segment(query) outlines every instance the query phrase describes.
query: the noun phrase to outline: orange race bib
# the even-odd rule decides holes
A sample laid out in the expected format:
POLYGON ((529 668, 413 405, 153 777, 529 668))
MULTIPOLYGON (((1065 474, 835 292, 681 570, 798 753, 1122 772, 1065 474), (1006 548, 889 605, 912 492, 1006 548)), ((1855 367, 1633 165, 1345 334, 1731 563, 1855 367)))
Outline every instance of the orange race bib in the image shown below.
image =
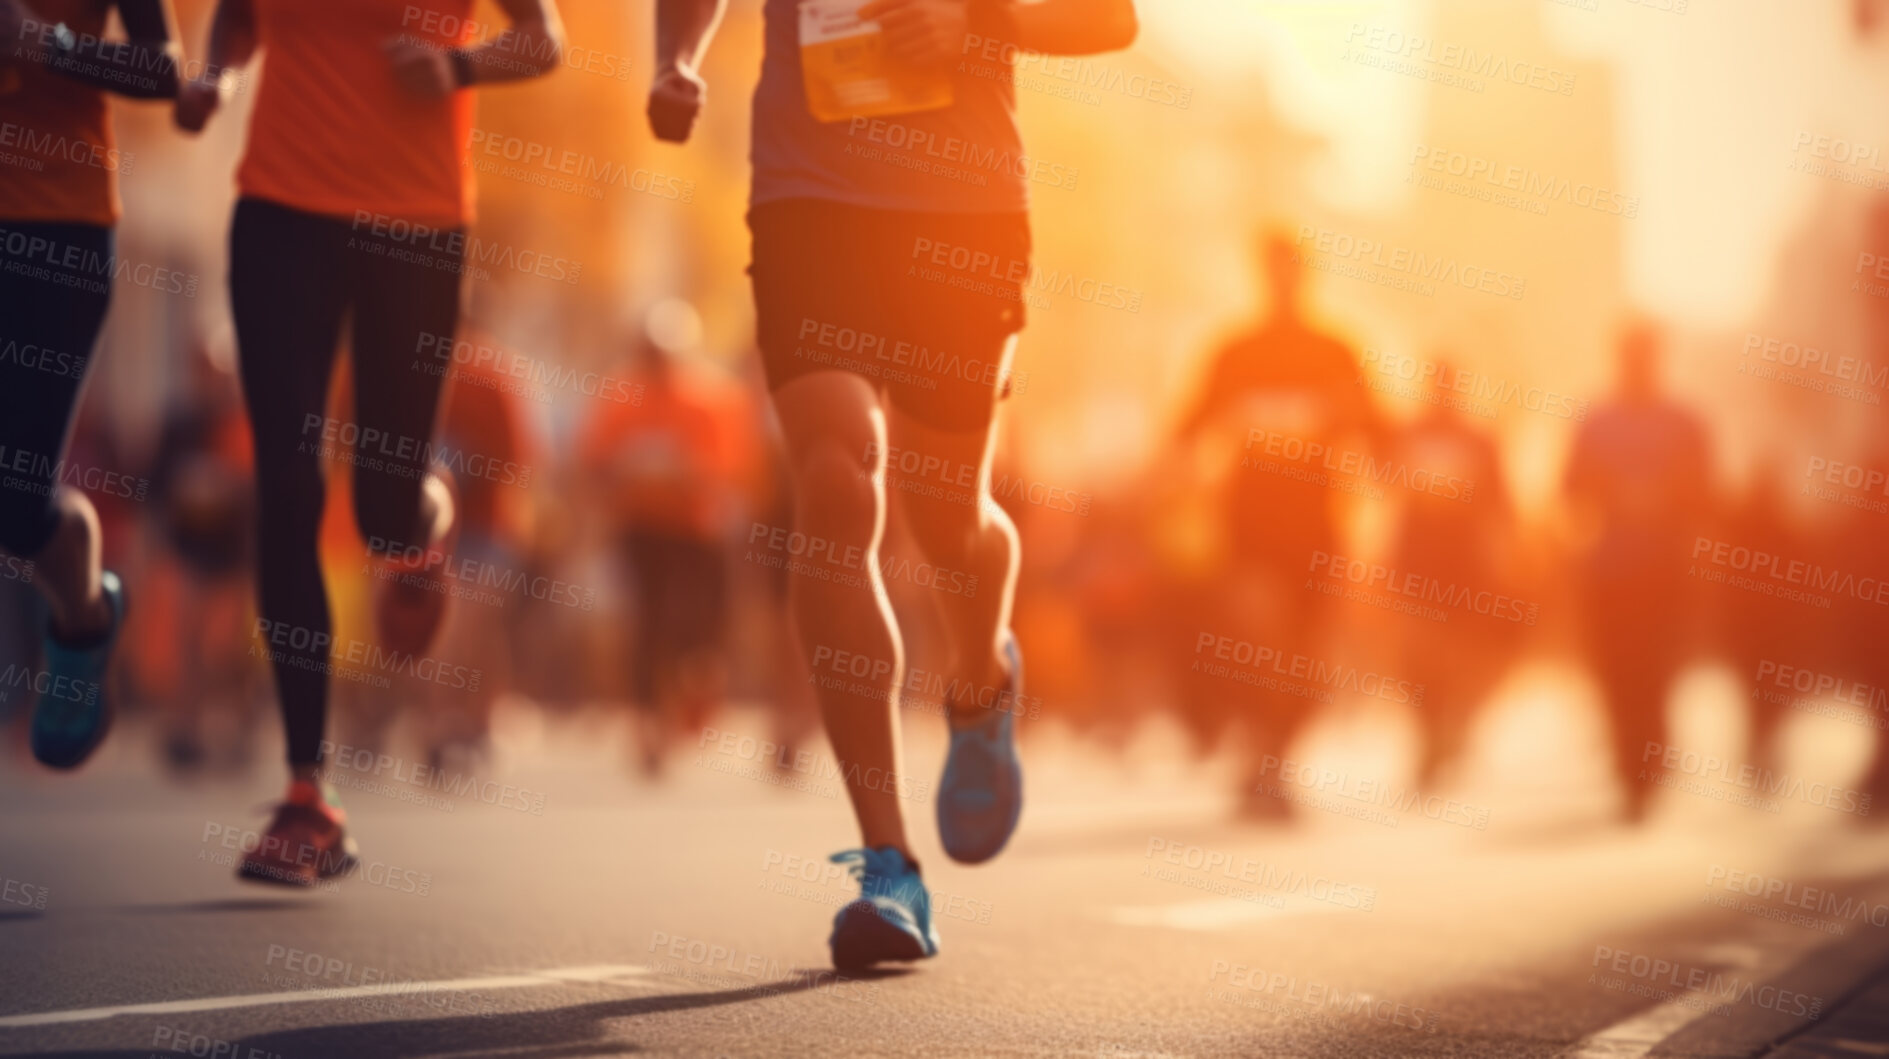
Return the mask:
POLYGON ((953 104, 953 90, 948 70, 929 72, 898 66, 885 53, 884 37, 878 22, 859 20, 857 13, 867 0, 802 0, 799 6, 799 34, 804 85, 810 113, 823 123, 936 109, 953 104))

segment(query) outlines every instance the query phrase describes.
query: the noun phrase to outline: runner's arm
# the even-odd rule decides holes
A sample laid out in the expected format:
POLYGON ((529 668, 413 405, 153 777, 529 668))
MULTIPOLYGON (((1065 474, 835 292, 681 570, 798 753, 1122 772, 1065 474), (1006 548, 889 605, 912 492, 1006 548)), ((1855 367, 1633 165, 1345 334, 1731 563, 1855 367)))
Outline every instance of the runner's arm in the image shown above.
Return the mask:
POLYGON ((706 98, 706 84, 697 71, 722 16, 726 0, 656 0, 656 70, 647 111, 653 132, 661 140, 679 143, 686 142, 706 98))
POLYGON ((152 99, 175 97, 178 83, 177 48, 173 42, 172 23, 167 0, 117 0, 127 37, 126 41, 107 41, 75 34, 62 23, 46 22, 23 0, 0 0, 12 9, 6 21, 14 22, 19 57, 45 63, 51 70, 73 80, 127 97, 152 99))
POLYGON ((500 0, 500 5, 511 21, 510 31, 499 39, 459 52, 458 80, 461 86, 534 78, 554 69, 560 63, 563 47, 563 28, 553 0, 500 0))
POLYGON ((219 0, 211 24, 203 73, 179 85, 174 120, 179 127, 190 132, 200 131, 227 93, 233 91, 241 68, 254 56, 257 46, 253 0, 219 0))

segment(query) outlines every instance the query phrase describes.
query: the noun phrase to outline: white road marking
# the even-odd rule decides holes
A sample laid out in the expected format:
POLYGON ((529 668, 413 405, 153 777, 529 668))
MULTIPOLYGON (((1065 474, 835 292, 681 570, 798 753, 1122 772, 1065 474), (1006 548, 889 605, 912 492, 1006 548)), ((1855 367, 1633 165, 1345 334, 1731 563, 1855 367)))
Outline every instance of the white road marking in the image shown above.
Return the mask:
POLYGON ((1668 1037, 1703 1014, 1700 997, 1683 995, 1641 1012, 1584 1039, 1556 1059, 1641 1059, 1668 1037))
POLYGON ((518 974, 444 980, 393 982, 380 984, 119 1005, 0 1017, 0 1029, 102 1020, 121 1015, 172 1014, 280 1004, 341 1000, 403 994, 419 996, 439 992, 467 992, 539 987, 569 983, 604 983, 621 986, 654 987, 655 983, 624 981, 649 976, 652 970, 640 965, 592 965, 535 971, 518 974))

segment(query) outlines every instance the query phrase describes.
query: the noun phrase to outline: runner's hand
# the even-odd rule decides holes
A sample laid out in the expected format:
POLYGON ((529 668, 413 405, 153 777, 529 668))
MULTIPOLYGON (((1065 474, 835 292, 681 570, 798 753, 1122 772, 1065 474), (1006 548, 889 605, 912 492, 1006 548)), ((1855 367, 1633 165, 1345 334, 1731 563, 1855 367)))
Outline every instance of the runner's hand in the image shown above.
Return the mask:
POLYGON ((968 29, 968 6, 965 0, 875 0, 859 9, 859 19, 878 21, 885 35, 889 51, 893 58, 908 65, 920 67, 937 67, 946 65, 962 52, 968 29))
POLYGON ((653 133, 661 140, 677 143, 687 142, 705 100, 706 84, 697 74, 677 67, 668 67, 659 71, 651 87, 647 112, 653 133))
POLYGON ((218 80, 198 77, 179 84, 173 111, 174 122, 182 130, 193 133, 200 132, 222 101, 222 91, 218 80))
POLYGON ((438 99, 449 95, 460 87, 457 83, 450 58, 443 50, 424 46, 408 39, 396 38, 385 43, 383 47, 393 64, 396 80, 407 92, 426 99, 438 99))

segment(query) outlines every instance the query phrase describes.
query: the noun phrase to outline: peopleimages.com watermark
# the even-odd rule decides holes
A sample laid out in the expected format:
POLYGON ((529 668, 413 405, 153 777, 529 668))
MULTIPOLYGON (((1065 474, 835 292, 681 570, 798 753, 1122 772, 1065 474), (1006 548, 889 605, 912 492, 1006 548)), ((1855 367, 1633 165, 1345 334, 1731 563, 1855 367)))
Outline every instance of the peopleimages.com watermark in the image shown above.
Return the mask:
POLYGON ((803 316, 797 334, 796 356, 814 363, 829 364, 889 382, 936 390, 941 380, 966 382, 987 387, 1007 387, 1014 394, 1026 393, 1029 373, 1010 370, 999 361, 945 351, 901 336, 878 333, 803 316))
POLYGON ((49 699, 90 705, 97 702, 101 689, 99 683, 62 674, 56 675, 47 669, 37 668, 10 662, 0 674, 0 703, 10 702, 15 692, 27 692, 31 701, 49 699))
POLYGON ((273 663, 318 672, 336 678, 383 689, 391 688, 393 677, 411 678, 457 691, 478 691, 483 681, 483 669, 445 662, 428 656, 394 650, 351 637, 344 638, 291 623, 258 617, 249 654, 266 658, 273 663))
MULTIPOLYGON (((868 550, 860 545, 844 544, 823 536, 758 522, 752 525, 744 560, 767 568, 782 569, 796 575, 843 586, 871 590, 873 565, 868 563, 868 550)), ((979 577, 921 559, 915 560, 884 551, 878 557, 876 568, 883 582, 904 581, 932 591, 969 598, 977 596, 979 577)))
POLYGON ((1438 289, 1454 287, 1495 297, 1519 300, 1525 295, 1527 279, 1512 273, 1404 247, 1386 245, 1378 241, 1311 225, 1300 225, 1296 241, 1295 262, 1305 267, 1432 298, 1438 289))
POLYGON ((544 814, 546 793, 435 765, 408 761, 392 754, 321 740, 322 779, 342 787, 453 811, 455 803, 444 798, 459 799, 537 816, 544 814))
POLYGON ((0 488, 49 497, 62 485, 96 496, 108 496, 140 503, 148 499, 151 489, 149 479, 71 460, 60 454, 48 454, 0 445, 0 488))
POLYGON ((555 57, 564 68, 613 80, 628 80, 632 75, 632 61, 625 56, 603 51, 566 40, 561 43, 545 35, 533 43, 509 24, 501 25, 474 20, 452 12, 407 5, 402 14, 403 41, 431 49, 446 50, 447 46, 436 43, 435 37, 465 42, 456 46, 485 45, 490 51, 481 57, 481 63, 527 73, 537 71, 543 63, 555 57), (430 37, 413 36, 416 32, 434 35, 430 37))
POLYGON ((882 118, 856 117, 850 120, 844 155, 979 187, 988 186, 992 177, 1007 177, 1050 188, 1073 191, 1078 186, 1079 168, 1013 151, 1006 147, 982 145, 953 136, 941 137, 930 130, 882 118))
POLYGON ((1537 215, 1547 215, 1554 203, 1632 220, 1638 216, 1640 198, 1587 182, 1539 172, 1527 167, 1451 149, 1421 144, 1414 149, 1407 183, 1537 215))
POLYGON ((474 128, 470 136, 464 164, 477 172, 487 173, 535 187, 574 195, 594 201, 602 201, 610 189, 634 192, 684 204, 693 203, 696 188, 693 181, 566 148, 560 148, 514 135, 474 128))
POLYGON ((1586 421, 1590 401, 1537 386, 1524 384, 1437 361, 1366 346, 1361 355, 1360 382, 1375 392, 1445 407, 1486 419, 1495 419, 1499 408, 1506 407, 1578 422, 1586 421))
POLYGON ((1835 597, 1841 596, 1880 606, 1889 606, 1889 580, 1879 576, 1862 575, 1722 540, 1702 536, 1695 539, 1688 571, 1689 576, 1769 597, 1802 603, 1821 609, 1831 609, 1835 597))
POLYGON ((1871 189, 1889 188, 1889 163, 1881 146, 1807 131, 1801 131, 1794 136, 1791 159, 1787 163, 1787 169, 1808 175, 1871 189))
POLYGON ((1827 935, 1845 936, 1853 925, 1866 924, 1879 928, 1889 927, 1889 905, 1837 894, 1828 889, 1714 863, 1708 868, 1701 903, 1738 911, 1745 915, 1804 928, 1827 935))
POLYGON ((11 52, 14 59, 29 58, 61 73, 80 75, 91 80, 109 80, 149 92, 160 87, 156 72, 167 65, 174 66, 176 80, 181 83, 213 75, 233 93, 242 92, 248 81, 242 71, 213 66, 196 57, 181 60, 160 47, 141 46, 131 41, 106 39, 85 32, 70 36, 70 48, 59 46, 64 24, 26 17, 19 22, 19 42, 32 41, 32 48, 17 43, 11 52))
POLYGON ((1736 1002, 1745 1004, 1817 1021, 1824 1005, 1823 998, 1767 984, 1762 984, 1705 967, 1659 958, 1605 945, 1596 945, 1588 983, 1643 998, 1671 1002, 1720 1017, 1729 1017, 1736 1002))
MULTIPOLYGON (((884 457, 884 470, 868 474, 875 484, 917 496, 975 507, 985 497, 980 488, 980 465, 962 460, 949 459, 908 447, 884 445, 876 440, 867 443, 863 459, 868 466, 877 465, 884 457)), ((986 503, 1020 502, 1050 511, 1087 517, 1094 501, 1091 493, 1002 471, 991 475, 986 503)))
POLYGON ((1740 763, 1711 754, 1693 751, 1649 740, 1643 747, 1642 764, 1654 763, 1652 768, 1641 768, 1640 779, 1714 800, 1746 805, 1774 813, 1781 812, 1780 798, 1837 812, 1866 816, 1871 812, 1872 795, 1819 780, 1812 780, 1748 763, 1740 763))
POLYGON ((1024 259, 927 237, 916 236, 910 258, 913 275, 928 282, 1025 303, 1034 308, 1051 308, 1050 294, 1093 307, 1140 314, 1144 292, 1125 285, 1067 271, 1041 268, 1024 259))
POLYGON ((966 33, 957 70, 963 74, 1090 105, 1101 105, 1105 94, 1120 95, 1126 98, 1189 110, 1195 89, 1157 76, 1124 71, 1105 62, 1086 57, 1052 55, 1031 50, 1001 39, 966 33))
POLYGON ((1326 876, 1216 849, 1158 837, 1149 838, 1140 876, 1272 907, 1284 907, 1284 898, 1295 896, 1358 911, 1373 910, 1378 892, 1375 887, 1339 881, 1326 876))
POLYGON ((1889 512, 1889 493, 1889 474, 1879 469, 1820 457, 1810 457, 1804 473, 1803 494, 1824 502, 1882 514, 1889 512))
POLYGON ((166 1024, 154 1026, 151 1048, 171 1053, 192 1056, 196 1059, 288 1059, 283 1053, 271 1052, 257 1046, 248 1045, 166 1024))
POLYGON ((1354 22, 1347 28, 1341 59, 1480 94, 1491 81, 1535 89, 1550 94, 1571 95, 1576 85, 1576 74, 1528 60, 1378 25, 1368 26, 1354 22))
POLYGON ((1863 359, 1753 332, 1747 334, 1737 372, 1762 381, 1773 382, 1871 405, 1881 404, 1881 395, 1875 391, 1889 384, 1889 367, 1874 365, 1863 359))
POLYGON ((596 609, 596 590, 505 564, 372 536, 366 540, 367 573, 372 576, 490 606, 503 607, 507 597, 553 604, 587 612, 596 609), (380 559, 391 559, 393 563, 376 563, 380 559))
POLYGON ((443 467, 462 479, 479 478, 501 485, 530 488, 535 469, 530 465, 455 446, 312 412, 303 417, 299 451, 362 469, 418 478, 431 466, 443 467))
POLYGON ((504 348, 493 343, 456 338, 452 335, 426 332, 417 336, 413 369, 439 377, 449 377, 459 384, 494 389, 542 403, 551 403, 553 390, 618 404, 641 405, 645 395, 644 384, 593 371, 583 371, 504 348))
POLYGON ((1332 704, 1340 691, 1400 704, 1422 705, 1426 686, 1346 664, 1330 662, 1272 646, 1203 631, 1196 637, 1192 671, 1332 704))
POLYGON ((1386 495, 1384 486, 1466 503, 1473 502, 1476 483, 1455 475, 1412 465, 1397 459, 1380 459, 1372 454, 1319 440, 1254 427, 1248 429, 1240 469, 1244 471, 1266 473, 1380 500, 1386 495))
POLYGON ((1762 659, 1759 663, 1750 698, 1769 705, 1785 707, 1793 711, 1829 718, 1879 731, 1889 731, 1889 689, 1803 667, 1762 659))
POLYGON ((1309 580, 1306 587, 1318 592, 1437 622, 1448 622, 1452 611, 1494 620, 1532 626, 1538 622, 1539 605, 1498 591, 1444 581, 1431 575, 1315 550, 1311 554, 1308 571, 1321 577, 1309 580))
POLYGON ((430 894, 432 874, 379 861, 355 857, 338 848, 322 849, 311 843, 299 843, 242 826, 206 821, 200 839, 202 845, 195 859, 223 867, 235 866, 239 858, 259 853, 265 864, 284 861, 317 870, 320 876, 314 885, 316 889, 337 890, 342 881, 352 879, 368 885, 422 898, 430 894))
POLYGON ((43 910, 47 907, 50 891, 47 886, 29 883, 7 877, 0 877, 0 903, 35 910, 43 910))
POLYGON ((1400 816, 1414 813, 1431 820, 1485 831, 1490 817, 1490 809, 1376 779, 1353 775, 1350 771, 1299 762, 1266 754, 1262 759, 1257 793, 1394 828, 1401 824, 1400 816), (1268 779, 1269 775, 1278 777, 1276 785, 1268 779))
POLYGON ((822 690, 842 692, 877 701, 896 695, 901 707, 945 716, 953 705, 1011 714, 1017 720, 1041 718, 1042 697, 1019 692, 1010 684, 999 685, 981 684, 961 676, 910 665, 899 666, 892 660, 819 643, 810 662, 810 681, 822 690))
POLYGON ((451 984, 418 980, 378 967, 273 942, 267 946, 264 981, 274 987, 291 990, 323 990, 343 988, 374 988, 376 993, 349 999, 352 1010, 410 1015, 412 1010, 401 1002, 416 999, 441 1015, 492 1017, 495 1013, 495 999, 481 992, 454 988, 451 984))
POLYGON ((578 283, 584 264, 547 251, 504 244, 469 236, 464 230, 439 228, 369 211, 356 210, 351 227, 355 233, 347 247, 374 256, 482 279, 491 279, 491 268, 569 284, 578 283))
POLYGON ((88 355, 57 351, 35 343, 8 339, 0 347, 0 365, 7 365, 27 371, 35 371, 62 378, 82 378, 89 359, 88 355))
MULTIPOLYGON (((787 896, 837 909, 862 898, 862 888, 853 882, 850 868, 827 857, 797 854, 769 848, 763 854, 757 889, 781 896, 787 896)), ((992 902, 942 890, 928 890, 932 916, 989 926, 993 913, 992 902)), ((879 896, 868 890, 863 896, 879 896)))
POLYGON ((118 148, 80 137, 71 137, 62 132, 49 132, 9 120, 0 121, 0 164, 33 172, 43 172, 48 161, 80 165, 117 173, 129 173, 134 156, 118 148))
POLYGON ((200 283, 198 275, 144 263, 121 253, 104 255, 91 248, 61 241, 43 234, 0 228, 0 272, 100 294, 109 293, 115 285, 139 286, 161 293, 194 298, 200 283))

